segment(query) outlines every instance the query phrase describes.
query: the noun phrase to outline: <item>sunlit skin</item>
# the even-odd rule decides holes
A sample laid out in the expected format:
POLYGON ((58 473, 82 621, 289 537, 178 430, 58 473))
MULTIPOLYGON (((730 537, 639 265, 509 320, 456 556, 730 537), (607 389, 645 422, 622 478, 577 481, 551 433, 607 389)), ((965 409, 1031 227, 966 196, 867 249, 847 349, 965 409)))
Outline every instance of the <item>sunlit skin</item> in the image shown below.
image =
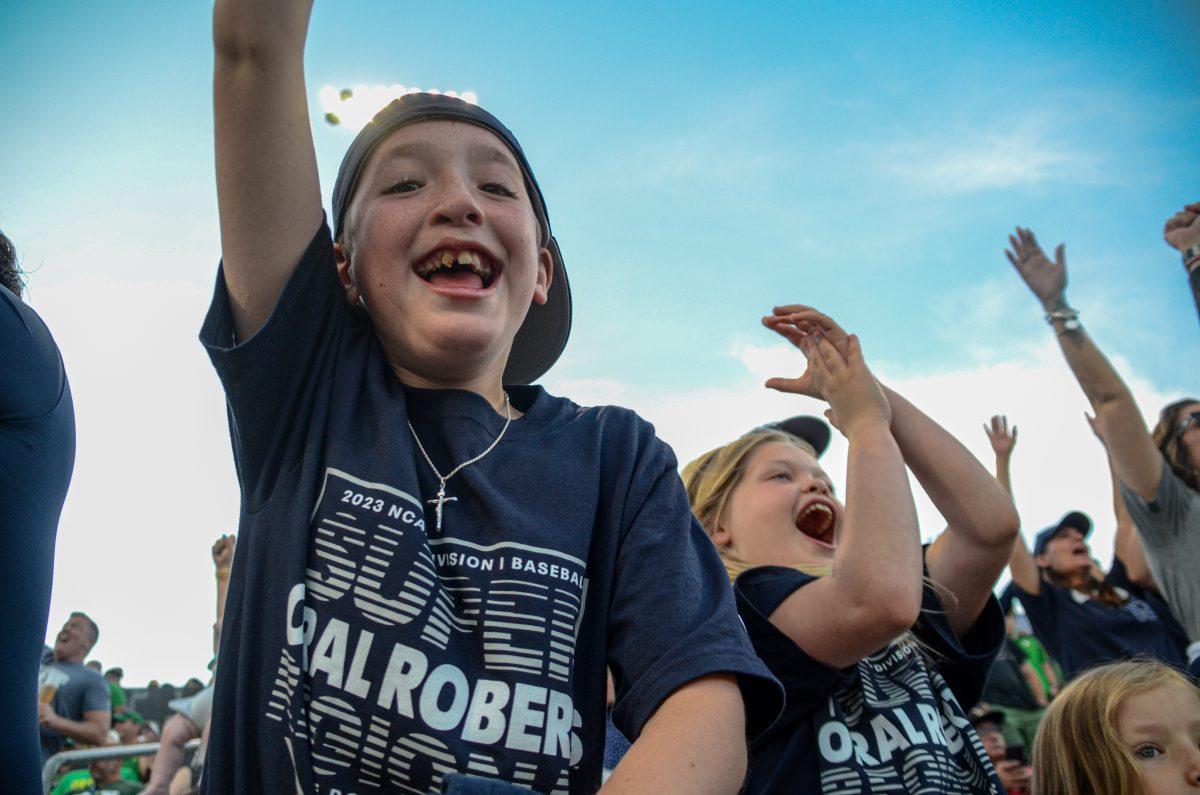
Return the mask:
POLYGON ((516 160, 501 140, 480 126, 462 122, 428 121, 403 126, 378 145, 367 163, 347 215, 345 245, 335 246, 340 276, 350 303, 363 301, 393 367, 404 382, 416 386, 473 388, 494 399, 514 337, 532 303, 545 303, 554 274, 549 250, 539 245, 536 219, 516 160), (467 291, 439 288, 418 275, 414 268, 430 254, 442 248, 469 249, 484 253, 502 270, 488 289, 467 291))
POLYGON ((1037 556, 1037 562, 1040 567, 1049 569, 1065 581, 1070 588, 1086 588, 1091 582, 1093 564, 1090 551, 1083 534, 1074 528, 1064 527, 1048 542, 1042 555, 1037 556))
POLYGON ((1134 756, 1148 795, 1166 795, 1200 790, 1200 695, 1195 688, 1176 681, 1169 681, 1153 689, 1126 697, 1118 711, 1116 725, 1118 736, 1134 756))
POLYGON ((712 536, 717 545, 726 549, 737 559, 753 565, 832 565, 844 507, 834 495, 832 483, 813 456, 793 445, 782 442, 771 442, 759 446, 748 458, 743 476, 730 495, 725 512, 712 536), (805 509, 815 503, 825 504, 832 512, 831 530, 825 537, 826 541, 811 537, 798 528, 797 521, 805 509))

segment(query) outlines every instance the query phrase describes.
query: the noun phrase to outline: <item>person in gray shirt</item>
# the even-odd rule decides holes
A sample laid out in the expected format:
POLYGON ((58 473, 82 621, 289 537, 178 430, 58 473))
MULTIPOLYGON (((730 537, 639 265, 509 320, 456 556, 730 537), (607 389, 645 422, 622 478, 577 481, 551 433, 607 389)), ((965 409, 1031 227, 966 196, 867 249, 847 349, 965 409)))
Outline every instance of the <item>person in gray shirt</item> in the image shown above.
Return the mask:
MULTIPOLYGON (((1053 262, 1047 257, 1031 231, 1019 227, 1009 239, 1011 247, 1006 256, 1041 303, 1070 368, 1095 411, 1097 433, 1105 440, 1124 500, 1141 539, 1149 567, 1167 603, 1187 635, 1189 670, 1200 674, 1200 552, 1200 401, 1189 397, 1174 402, 1165 407, 1152 434, 1128 387, 1082 326, 1078 312, 1068 305, 1065 294, 1067 277, 1063 245, 1057 248, 1053 262)), ((1191 220, 1188 230, 1200 242, 1200 216, 1191 220)))
POLYGON ((89 745, 103 745, 111 723, 111 705, 108 685, 103 677, 82 663, 98 639, 98 628, 94 621, 82 612, 73 612, 56 637, 53 650, 43 664, 39 674, 38 711, 43 762, 62 749, 68 738, 89 745))

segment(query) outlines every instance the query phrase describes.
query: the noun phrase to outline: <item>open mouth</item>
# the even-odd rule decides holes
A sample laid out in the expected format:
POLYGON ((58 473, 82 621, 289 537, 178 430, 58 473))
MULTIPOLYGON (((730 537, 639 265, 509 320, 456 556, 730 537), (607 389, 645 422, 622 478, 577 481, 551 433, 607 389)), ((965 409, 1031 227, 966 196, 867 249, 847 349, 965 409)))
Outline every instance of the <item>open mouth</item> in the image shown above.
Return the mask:
POLYGON ((830 548, 834 545, 834 533, 836 522, 836 516, 833 506, 823 500, 814 500, 804 507, 797 517, 795 523, 798 530, 806 536, 830 548))
POLYGON ((433 252, 414 266, 415 273, 428 283, 436 286, 457 289, 480 291, 490 288, 499 277, 502 269, 487 253, 474 249, 458 249, 444 248, 433 252))

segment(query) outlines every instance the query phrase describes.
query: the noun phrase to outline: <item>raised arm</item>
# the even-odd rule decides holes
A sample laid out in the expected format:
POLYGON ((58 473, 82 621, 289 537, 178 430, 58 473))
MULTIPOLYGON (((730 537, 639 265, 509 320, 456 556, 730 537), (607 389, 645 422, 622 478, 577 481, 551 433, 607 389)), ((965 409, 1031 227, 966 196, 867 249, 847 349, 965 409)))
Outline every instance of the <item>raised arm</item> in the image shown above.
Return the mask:
MULTIPOLYGON (((957 439, 895 391, 882 386, 891 408, 891 431, 907 464, 948 523, 947 531, 939 536, 925 555, 925 563, 932 580, 952 592, 955 598, 944 600, 948 621, 959 636, 973 625, 990 597, 996 580, 1006 565, 1020 524, 1010 496, 957 439)), ((795 305, 776 315, 778 328, 816 328, 843 350, 847 335, 833 319, 809 307, 795 305)))
POLYGON ((827 665, 843 668, 878 650, 910 628, 919 616, 922 593, 922 561, 915 507, 900 450, 890 428, 892 409, 865 362, 856 336, 847 337, 844 354, 824 336, 816 332, 810 337, 793 325, 778 332, 800 346, 808 358, 808 370, 798 379, 770 379, 767 387, 825 398, 831 405, 830 419, 849 441, 846 486, 846 507, 831 573, 797 590, 781 603, 769 619, 811 657, 827 665))
MULTIPOLYGON (((985 423, 984 429, 995 454, 995 479, 1012 497, 1013 491, 1011 481, 1011 458, 1017 437, 1017 429, 1015 425, 1010 428, 1007 418, 1001 415, 991 417, 990 425, 985 423)), ((1036 595, 1040 593, 1041 575, 1039 568, 1023 537, 1019 533, 1012 548, 1009 565, 1012 578, 1018 587, 1027 593, 1036 595)))
POLYGON ((322 221, 322 206, 304 83, 303 54, 312 0, 216 0, 213 14, 215 158, 223 267, 238 340, 246 340, 264 324, 294 267, 322 221))
POLYGON ((1167 221, 1164 227, 1164 240, 1182 254, 1184 267, 1188 274, 1193 296, 1199 312, 1200 310, 1200 202, 1187 205, 1167 221))
POLYGON ((960 638, 973 626, 990 598, 996 581, 1008 563, 1019 532, 1019 518, 1010 495, 956 438, 893 390, 883 387, 893 411, 892 429, 907 464, 947 523, 947 529, 930 545, 925 557, 926 567, 933 582, 949 590, 953 597, 942 601, 949 623, 960 638))
POLYGON ((222 535, 214 544, 212 550, 212 556, 215 569, 216 585, 216 620, 214 624, 214 653, 218 652, 220 635, 223 622, 223 616, 236 541, 236 535, 222 535))
POLYGON ((1059 244, 1052 262, 1045 254, 1030 229, 1018 228, 1010 238, 1011 250, 1004 253, 1042 305, 1058 336, 1060 346, 1071 370, 1097 415, 1104 423, 1113 464, 1119 479, 1149 501, 1157 492, 1162 469, 1161 455, 1154 444, 1144 419, 1127 386, 1081 325, 1067 302, 1065 292, 1067 281, 1064 246, 1059 244))
POLYGON ((1109 469, 1114 515, 1116 526, 1114 549, 1115 556, 1122 562, 1129 580, 1138 585, 1157 590, 1157 585, 1150 571, 1136 527, 1122 497, 1111 457, 1108 453, 1105 434, 1099 419, 1085 413, 1085 417, 1098 440, 1105 449, 1106 459, 1109 469))

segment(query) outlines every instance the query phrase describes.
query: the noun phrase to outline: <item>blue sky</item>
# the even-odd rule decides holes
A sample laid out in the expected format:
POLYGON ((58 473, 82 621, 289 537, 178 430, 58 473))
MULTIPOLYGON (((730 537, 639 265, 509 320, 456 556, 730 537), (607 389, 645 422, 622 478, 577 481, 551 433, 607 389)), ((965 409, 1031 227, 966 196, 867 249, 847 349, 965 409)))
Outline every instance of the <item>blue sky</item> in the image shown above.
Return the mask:
MULTIPOLYGON (((1198 8, 1186 2, 758 4, 751 9, 716 3, 375 3, 317 2, 305 64, 325 196, 351 134, 320 121, 319 88, 393 83, 472 91, 519 136, 540 179, 570 273, 577 308, 572 342, 547 384, 584 402, 622 400, 652 418, 685 460, 736 430, 796 405, 757 392, 770 367, 795 365, 756 321, 772 304, 799 300, 824 308, 860 334, 875 368, 931 395, 943 421, 966 438, 969 416, 1026 408, 1025 428, 1046 422, 1045 458, 1089 461, 1077 501, 1102 515, 1108 486, 1084 428, 1058 435, 1055 422, 1080 410, 1036 307, 1000 253, 1013 224, 1030 225, 1047 244, 1066 240, 1072 299, 1103 348, 1124 364, 1149 412, 1159 399, 1198 390, 1197 319, 1177 257, 1160 240, 1164 218, 1200 194, 1198 8)), ((86 601, 114 628, 108 657, 149 657, 119 600, 83 585, 98 561, 110 569, 169 553, 190 584, 178 593, 178 641, 138 678, 200 669, 209 610, 206 546, 236 520, 236 498, 218 386, 195 339, 219 255, 212 164, 210 7, 209 3, 9 3, 0 8, 0 104, 5 110, 0 226, 16 243, 29 273, 29 301, 52 322, 71 371, 80 421, 80 457, 60 536, 52 624, 86 601)), ((1017 495, 1029 529, 1067 509, 1060 496, 1017 495)), ((149 591, 171 587, 151 575, 149 591)))

